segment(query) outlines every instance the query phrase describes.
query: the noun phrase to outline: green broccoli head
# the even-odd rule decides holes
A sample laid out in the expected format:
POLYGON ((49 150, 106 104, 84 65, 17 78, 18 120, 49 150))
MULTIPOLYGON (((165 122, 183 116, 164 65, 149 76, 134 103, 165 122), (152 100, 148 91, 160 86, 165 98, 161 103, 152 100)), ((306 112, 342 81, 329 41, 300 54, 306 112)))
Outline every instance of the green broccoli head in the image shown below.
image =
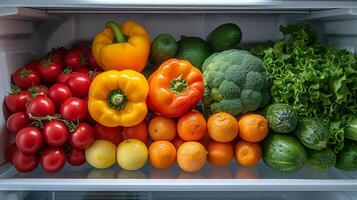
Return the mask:
POLYGON ((212 54, 205 62, 202 67, 205 84, 205 88, 204 101, 206 106, 213 112, 227 112, 233 115, 237 116, 244 113, 255 110, 268 104, 270 100, 269 90, 269 86, 267 81, 266 74, 262 61, 248 52, 243 50, 232 49, 217 53, 212 54))

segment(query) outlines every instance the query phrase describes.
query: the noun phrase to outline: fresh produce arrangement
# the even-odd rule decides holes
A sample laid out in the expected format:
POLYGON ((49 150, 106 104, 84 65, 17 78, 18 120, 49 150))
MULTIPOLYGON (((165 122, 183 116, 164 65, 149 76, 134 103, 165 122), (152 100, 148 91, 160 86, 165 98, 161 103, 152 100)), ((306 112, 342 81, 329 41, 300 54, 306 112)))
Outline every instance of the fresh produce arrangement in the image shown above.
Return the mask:
POLYGON ((4 101, 6 109, 4 113, 7 117, 6 125, 12 144, 7 148, 6 158, 20 172, 31 172, 40 165, 46 172, 53 173, 60 171, 66 163, 77 166, 87 163, 95 168, 104 169, 116 164, 126 170, 138 170, 148 162, 156 169, 169 169, 176 163, 183 172, 192 173, 200 171, 207 162, 216 167, 228 166, 233 160, 242 167, 254 167, 262 160, 268 167, 283 172, 295 172, 306 165, 316 170, 324 171, 334 167, 344 170, 357 170, 357 56, 338 48, 321 45, 310 26, 298 24, 280 28, 286 38, 246 50, 241 49, 242 32, 238 25, 231 23, 222 24, 208 34, 206 40, 195 36, 182 36, 178 41, 168 33, 159 34, 152 42, 144 27, 132 21, 126 21, 120 25, 110 20, 101 31, 95 36, 92 45, 78 44, 68 49, 64 47, 53 50, 40 59, 22 67, 14 72, 11 78, 13 86, 4 101))

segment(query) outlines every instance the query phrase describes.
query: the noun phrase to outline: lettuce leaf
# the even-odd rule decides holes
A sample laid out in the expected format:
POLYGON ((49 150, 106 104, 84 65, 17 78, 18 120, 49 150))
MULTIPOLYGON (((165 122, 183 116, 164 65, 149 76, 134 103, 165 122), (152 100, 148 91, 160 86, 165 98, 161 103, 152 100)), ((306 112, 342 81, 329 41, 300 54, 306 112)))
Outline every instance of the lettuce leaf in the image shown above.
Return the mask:
POLYGON ((271 94, 274 102, 287 103, 293 106, 299 113, 303 117, 311 117, 320 118, 329 124, 329 128, 331 136, 329 141, 330 145, 336 153, 342 149, 344 142, 344 137, 345 127, 349 119, 357 116, 357 56, 345 50, 330 46, 320 44, 317 40, 316 34, 310 26, 303 24, 293 24, 279 28, 284 35, 284 39, 278 39, 271 47, 254 51, 254 53, 262 58, 264 62, 268 78, 271 84, 271 94))

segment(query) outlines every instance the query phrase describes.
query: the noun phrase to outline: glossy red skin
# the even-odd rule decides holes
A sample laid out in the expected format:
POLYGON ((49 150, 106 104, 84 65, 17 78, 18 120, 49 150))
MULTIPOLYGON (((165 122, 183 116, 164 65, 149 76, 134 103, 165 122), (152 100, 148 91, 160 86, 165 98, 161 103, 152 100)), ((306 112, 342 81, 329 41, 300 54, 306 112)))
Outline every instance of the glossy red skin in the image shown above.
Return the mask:
POLYGON ((35 153, 41 149, 43 142, 41 130, 36 127, 32 126, 30 126, 22 129, 17 133, 16 138, 16 144, 18 149, 23 152, 27 154, 31 154, 35 153))
POLYGON ((95 139, 98 140, 106 140, 110 141, 116 145, 117 147, 121 142, 121 135, 122 127, 106 127, 98 123, 96 123, 94 127, 95 133, 95 139))
MULTIPOLYGON (((37 68, 40 74, 41 78, 42 81, 48 83, 52 83, 56 81, 58 76, 61 74, 63 66, 61 59, 55 57, 51 59, 51 60, 47 65, 47 67, 44 62, 45 61, 40 62, 40 63, 37 68)), ((43 58, 46 59, 48 58, 43 58)))
POLYGON ((31 93, 33 97, 37 96, 42 95, 46 96, 48 92, 48 90, 47 86, 39 84, 40 85, 36 85, 29 88, 28 91, 29 92, 31 93))
POLYGON ((37 96, 31 100, 31 101, 27 106, 27 113, 37 117, 43 117, 49 115, 53 115, 55 112, 55 106, 51 99, 48 98, 48 97, 41 95, 39 96, 37 96))
POLYGON ((77 50, 72 50, 68 52, 67 52, 64 58, 64 62, 65 66, 71 69, 75 70, 86 66, 84 55, 84 54, 77 50))
POLYGON ((88 112, 87 105, 85 101, 79 98, 74 97, 70 97, 72 98, 69 98, 62 103, 60 108, 60 112, 62 119, 63 119, 74 122, 81 121, 85 118, 88 112))
POLYGON ((66 73, 62 72, 57 78, 56 82, 59 83, 66 84, 67 81, 69 77, 72 73, 73 72, 66 73))
POLYGON ((5 102, 6 106, 11 113, 19 112, 22 111, 26 111, 26 107, 27 103, 31 100, 32 96, 29 92, 25 91, 21 91, 21 92, 14 94, 10 94, 5 97, 5 102))
POLYGON ((66 83, 66 84, 70 89, 72 92, 73 96, 78 97, 84 97, 88 96, 89 88, 91 83, 91 79, 88 75, 84 73, 80 73, 76 72, 71 74, 66 83))
POLYGON ((26 90, 27 89, 33 85, 36 85, 40 83, 41 81, 40 75, 38 71, 34 69, 19 68, 12 76, 12 79, 15 84, 15 85, 19 86, 22 90, 26 90), (22 74, 24 73, 28 73, 26 75, 22 74))
POLYGON ((41 165, 44 170, 50 173, 54 173, 60 171, 63 167, 65 164, 66 160, 64 151, 60 148, 52 147, 48 147, 50 148, 46 148, 41 155, 40 160, 41 165))
POLYGON ((64 144, 65 144, 68 138, 68 134, 69 134, 67 126, 62 122, 57 120, 53 120, 46 123, 42 131, 44 142, 48 145, 54 147, 59 147, 64 144))
POLYGON ((30 172, 36 169, 39 163, 39 161, 38 157, 34 154, 26 154, 22 152, 19 150, 17 150, 14 154, 12 161, 12 163, 16 169, 17 171, 25 173, 28 172, 30 172))
POLYGON ((86 162, 85 155, 85 150, 80 149, 70 148, 70 149, 66 154, 67 162, 72 165, 77 166, 84 164, 86 162))
POLYGON ((79 149, 85 149, 89 147, 93 142, 95 137, 94 130, 89 124, 82 122, 78 125, 78 126, 76 130, 69 135, 69 142, 72 147, 79 149))
POLYGON ((56 83, 49 88, 47 96, 52 100, 55 105, 59 107, 64 101, 71 97, 72 97, 72 93, 68 87, 64 84, 58 83, 56 83))
POLYGON ((11 144, 11 145, 7 147, 5 154, 5 157, 8 162, 12 163, 13 158, 15 153, 18 149, 17 148, 16 143, 15 143, 11 144))
POLYGON ((23 128, 27 126, 31 123, 31 121, 28 117, 26 112, 20 111, 22 112, 17 112, 12 114, 7 120, 6 125, 7 129, 12 133, 17 134, 17 132, 21 130, 23 128))

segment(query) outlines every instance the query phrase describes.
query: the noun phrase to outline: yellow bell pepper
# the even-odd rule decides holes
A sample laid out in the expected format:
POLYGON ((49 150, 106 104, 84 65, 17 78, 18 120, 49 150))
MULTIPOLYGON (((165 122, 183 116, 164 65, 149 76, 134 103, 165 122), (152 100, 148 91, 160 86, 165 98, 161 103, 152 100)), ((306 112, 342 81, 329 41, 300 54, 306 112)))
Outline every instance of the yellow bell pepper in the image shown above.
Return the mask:
POLYGON ((146 99, 148 94, 149 86, 145 77, 141 74, 132 70, 125 70, 121 71, 111 70, 98 74, 92 82, 89 90, 88 101, 88 109, 90 114, 94 120, 103 125, 109 127, 123 126, 126 127, 134 126, 143 121, 147 113, 146 99))
POLYGON ((139 72, 143 70, 147 63, 150 51, 151 42, 148 34, 143 27, 139 25, 132 21, 127 21, 120 26, 114 21, 109 21, 103 31, 96 35, 92 45, 92 53, 95 60, 104 71, 111 70, 120 70, 131 69, 139 72))

